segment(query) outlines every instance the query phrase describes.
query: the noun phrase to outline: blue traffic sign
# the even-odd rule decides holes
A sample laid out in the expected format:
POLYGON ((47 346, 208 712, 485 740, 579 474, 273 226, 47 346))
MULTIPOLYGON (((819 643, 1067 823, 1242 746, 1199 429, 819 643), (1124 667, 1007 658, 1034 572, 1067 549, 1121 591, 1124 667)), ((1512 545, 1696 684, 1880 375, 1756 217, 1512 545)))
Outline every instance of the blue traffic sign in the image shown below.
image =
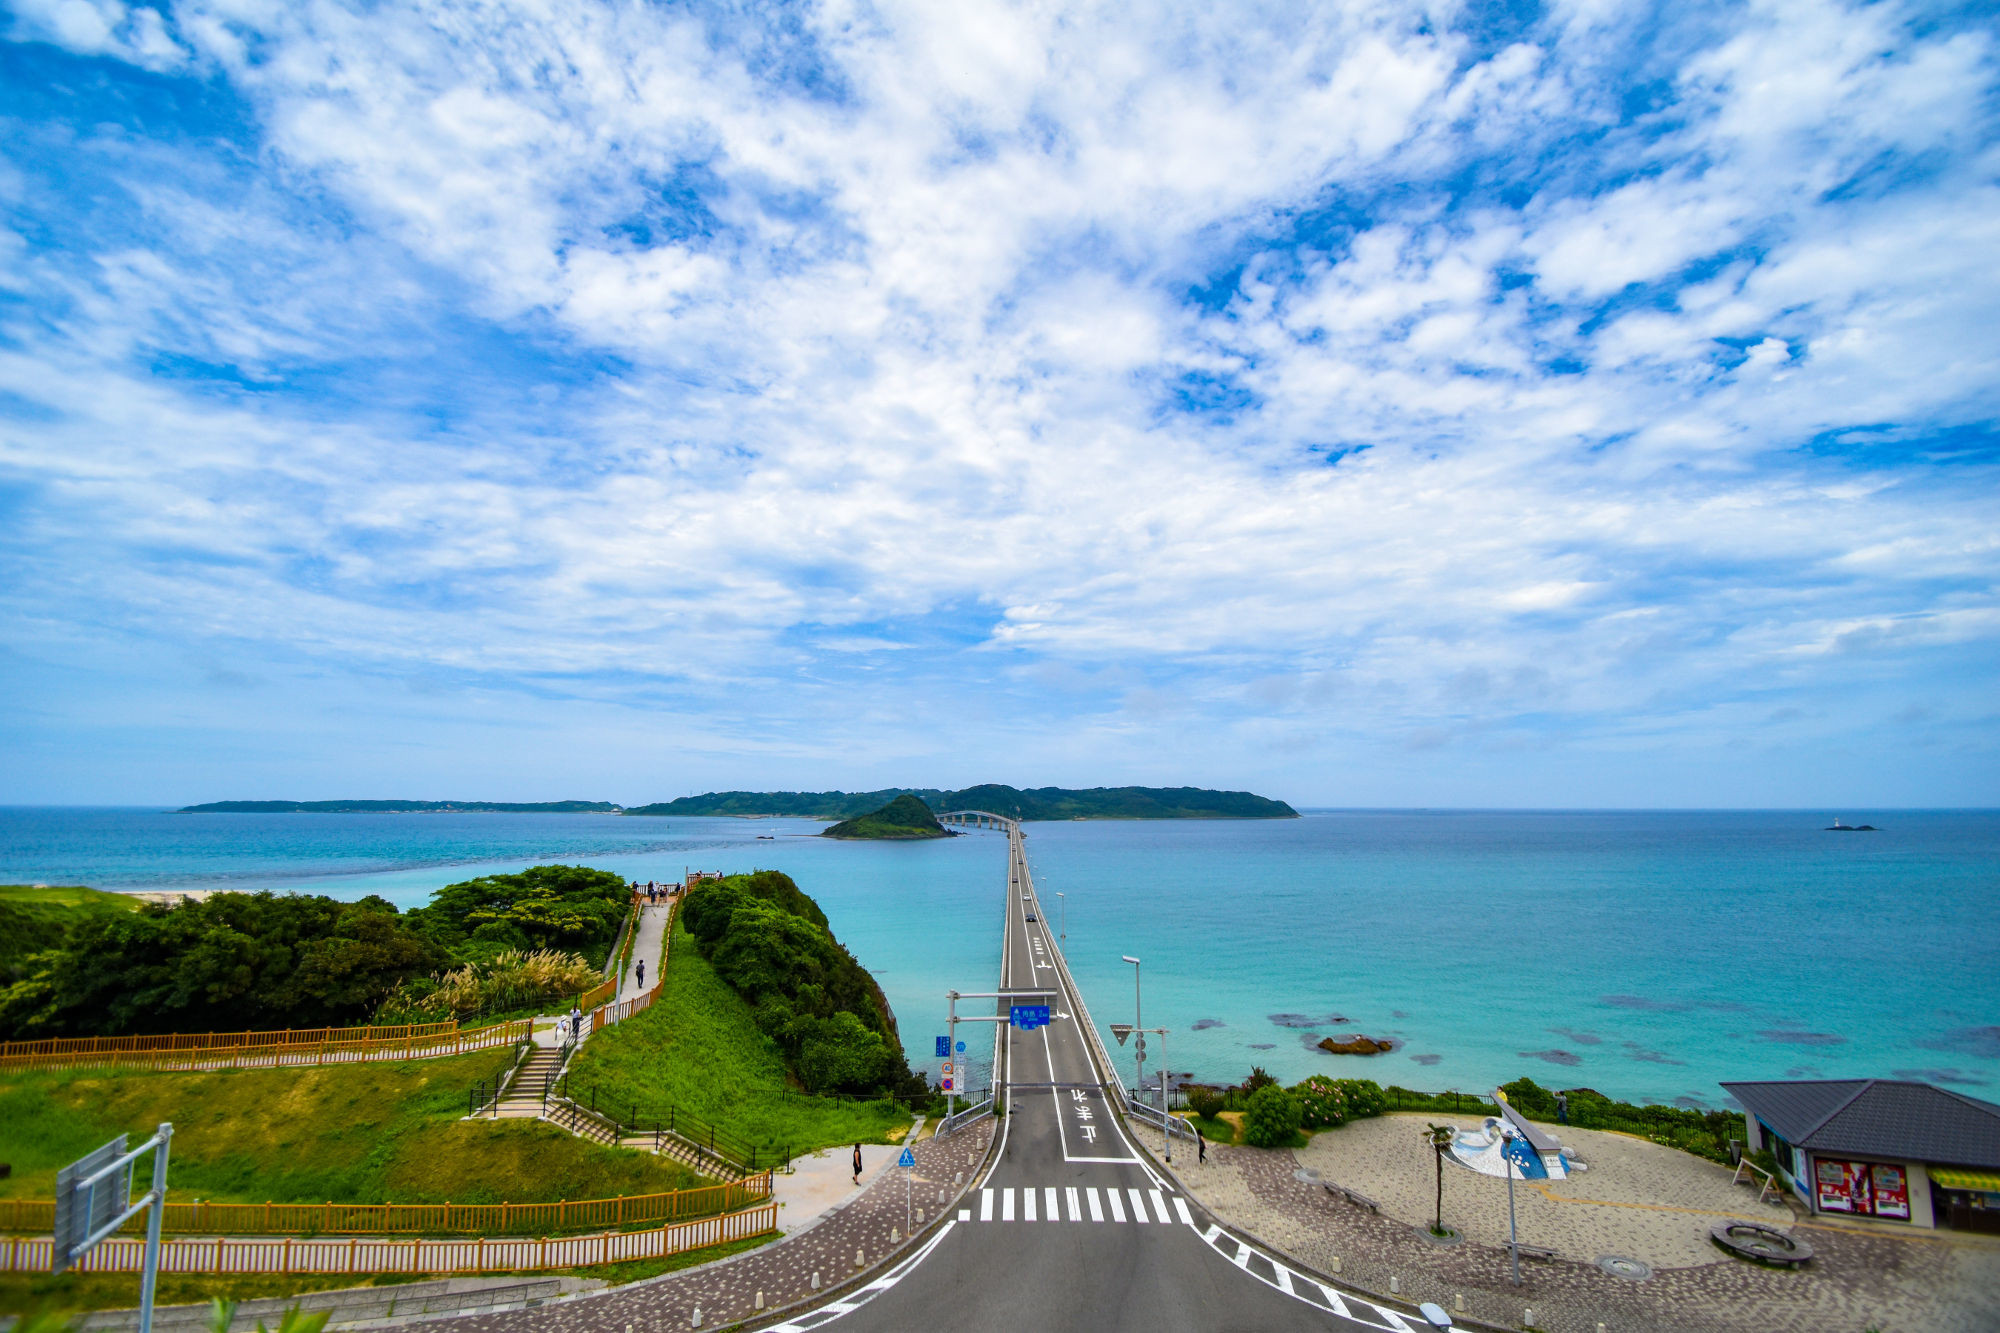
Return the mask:
POLYGON ((957 1053, 962 1054, 966 1051, 966 1044, 963 1040, 956 1042, 956 1049, 957 1053))
POLYGON ((1010 1022, 1012 1026, 1025 1030, 1033 1030, 1050 1024, 1050 1007, 1046 1005, 1012 1005, 1010 1009, 1010 1022))
POLYGON ((913 1153, 910 1148, 904 1147, 898 1161, 898 1166, 904 1168, 913 1168, 915 1164, 913 1153))
POLYGON ((935 1041, 935 1054, 937 1058, 947 1058, 950 1054, 950 1038, 946 1036, 936 1036, 935 1041))

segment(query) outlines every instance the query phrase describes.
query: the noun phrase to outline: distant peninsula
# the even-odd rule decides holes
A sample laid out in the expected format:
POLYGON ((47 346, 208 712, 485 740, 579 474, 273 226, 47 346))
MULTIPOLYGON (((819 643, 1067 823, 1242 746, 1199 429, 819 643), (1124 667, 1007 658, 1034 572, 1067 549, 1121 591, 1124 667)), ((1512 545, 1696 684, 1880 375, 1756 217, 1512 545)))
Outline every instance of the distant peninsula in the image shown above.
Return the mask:
POLYGON ((573 800, 533 803, 515 803, 464 801, 333 800, 309 802, 289 801, 220 801, 180 808, 176 813, 309 813, 316 814, 377 813, 622 813, 622 807, 610 802, 573 800))
POLYGON ((821 836, 839 839, 910 840, 939 838, 955 836, 940 825, 930 807, 913 795, 901 794, 877 810, 837 823, 821 832, 821 836))
POLYGON ((961 790, 893 788, 867 792, 718 792, 625 809, 625 815, 674 816, 794 817, 831 820, 853 820, 881 809, 902 795, 912 795, 934 812, 977 809, 1030 821, 1093 819, 1265 819, 1298 817, 1289 804, 1245 792, 1202 789, 1129 787, 1078 789, 1055 788, 1022 789, 996 784, 985 784, 961 790))

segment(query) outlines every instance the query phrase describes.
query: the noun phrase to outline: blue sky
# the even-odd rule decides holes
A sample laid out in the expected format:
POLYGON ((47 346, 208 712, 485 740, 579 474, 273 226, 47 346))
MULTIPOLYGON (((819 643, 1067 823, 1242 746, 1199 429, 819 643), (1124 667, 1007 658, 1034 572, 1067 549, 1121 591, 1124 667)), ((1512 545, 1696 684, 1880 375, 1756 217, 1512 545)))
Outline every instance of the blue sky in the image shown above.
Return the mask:
POLYGON ((1251 788, 1307 805, 1872 806, 2000 804, 2000 143, 2000 44, 1980 7, 1871 3, 1230 6, 403 4, 14 0, 0 31, 0 801, 69 803, 334 796, 654 799, 714 788, 1147 782, 1251 788))

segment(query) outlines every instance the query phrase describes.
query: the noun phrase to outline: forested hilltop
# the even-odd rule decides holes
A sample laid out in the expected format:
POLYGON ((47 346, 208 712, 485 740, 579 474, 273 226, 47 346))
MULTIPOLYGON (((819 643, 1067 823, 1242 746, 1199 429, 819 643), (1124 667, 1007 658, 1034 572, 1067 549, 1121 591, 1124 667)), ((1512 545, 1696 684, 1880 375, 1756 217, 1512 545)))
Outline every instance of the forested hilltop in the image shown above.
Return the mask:
POLYGON ((185 807, 175 813, 592 813, 619 813, 621 808, 611 802, 571 800, 533 803, 516 803, 468 801, 340 800, 306 802, 275 800, 261 801, 241 800, 215 802, 185 807))
POLYGON ((936 812, 976 808, 1025 820, 1115 819, 1292 818, 1298 813, 1286 803, 1249 793, 1193 788, 1128 787, 1076 789, 1050 787, 1023 790, 993 783, 956 791, 893 788, 867 792, 716 792, 626 809, 626 815, 767 817, 786 816, 833 820, 854 819, 884 807, 900 794, 914 795, 936 812))

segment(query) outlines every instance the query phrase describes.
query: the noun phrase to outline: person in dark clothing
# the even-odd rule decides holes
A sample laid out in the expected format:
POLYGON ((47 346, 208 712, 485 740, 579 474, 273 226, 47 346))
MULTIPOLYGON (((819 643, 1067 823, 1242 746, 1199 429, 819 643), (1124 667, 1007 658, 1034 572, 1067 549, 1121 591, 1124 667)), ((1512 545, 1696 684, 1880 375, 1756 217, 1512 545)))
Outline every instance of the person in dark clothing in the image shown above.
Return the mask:
POLYGON ((639 959, 636 965, 636 983, 639 988, 644 989, 645 971, 645 963, 643 959, 639 959))
POLYGON ((1555 1099, 1559 1122, 1564 1125, 1568 1125, 1568 1099, 1566 1093, 1558 1092, 1555 1099))
POLYGON ((858 1142, 853 1145, 852 1161, 853 1181, 858 1187, 859 1179, 863 1167, 862 1159, 861 1146, 858 1142))

